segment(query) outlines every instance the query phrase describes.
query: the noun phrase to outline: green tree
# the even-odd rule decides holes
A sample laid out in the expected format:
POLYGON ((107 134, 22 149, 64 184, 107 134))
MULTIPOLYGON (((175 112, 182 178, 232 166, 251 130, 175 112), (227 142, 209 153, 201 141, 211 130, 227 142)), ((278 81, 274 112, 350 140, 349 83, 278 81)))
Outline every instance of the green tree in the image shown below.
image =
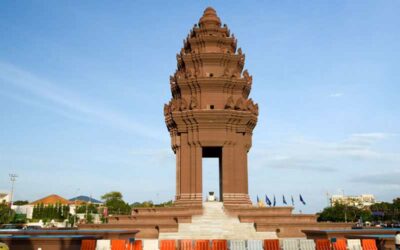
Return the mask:
POLYGON ((371 212, 367 209, 361 209, 354 206, 349 206, 342 204, 337 203, 330 207, 326 207, 322 212, 318 214, 318 221, 342 222, 348 221, 346 222, 357 222, 361 217, 363 221, 368 221, 372 219, 371 212))
POLYGON ((388 202, 383 202, 374 204, 370 207, 370 211, 371 209, 373 215, 373 219, 376 221, 385 221, 389 222, 396 221, 400 220, 400 197, 394 199, 392 203, 388 202))
POLYGON ((4 224, 8 223, 12 220, 14 216, 14 212, 10 207, 9 205, 4 202, 3 201, 0 205, 0 224, 4 224))
POLYGON ((78 219, 77 215, 73 215, 69 214, 68 221, 68 223, 70 227, 74 227, 74 226, 78 220, 78 219))
POLYGON ((168 200, 170 201, 159 203, 161 204, 156 204, 155 207, 170 207, 174 205, 174 204, 173 200, 168 200))
POLYGON ((131 209, 128 203, 127 203, 122 199, 123 197, 121 193, 116 191, 112 191, 103 195, 101 198, 104 200, 104 204, 108 209, 108 214, 130 214, 131 210, 131 209))
POLYGON ((92 223, 94 222, 94 216, 90 213, 86 213, 84 219, 85 217, 86 223, 89 223, 87 224, 92 223))
POLYGON ((113 199, 117 199, 122 200, 123 197, 121 193, 117 191, 113 191, 108 193, 107 193, 102 196, 101 195, 101 199, 105 200, 105 201, 113 199))
POLYGON ((25 200, 16 200, 18 201, 14 201, 13 204, 14 205, 20 206, 29 204, 29 201, 25 200))
POLYGON ((88 203, 90 204, 81 205, 83 206, 78 206, 76 210, 78 214, 79 213, 88 213, 97 214, 98 212, 98 208, 99 206, 94 204, 88 203))
POLYGON ((64 207, 63 205, 63 217, 64 219, 68 218, 70 209, 69 205, 65 205, 64 207))
POLYGON ((21 214, 15 213, 12 219, 12 223, 18 224, 22 224, 26 223, 27 219, 26 214, 21 214))

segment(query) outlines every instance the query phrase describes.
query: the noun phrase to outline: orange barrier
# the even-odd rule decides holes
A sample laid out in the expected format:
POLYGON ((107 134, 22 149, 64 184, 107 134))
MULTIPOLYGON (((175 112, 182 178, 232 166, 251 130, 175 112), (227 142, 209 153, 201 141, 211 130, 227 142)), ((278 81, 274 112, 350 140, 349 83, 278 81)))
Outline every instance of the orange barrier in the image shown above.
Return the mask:
POLYGON ((272 240, 264 240, 264 250, 280 250, 279 244, 279 240, 278 239, 274 239, 272 240))
POLYGON ((96 246, 96 240, 82 240, 81 246, 81 250, 95 250, 96 246))
POLYGON ((333 249, 336 250, 347 250, 346 241, 345 239, 336 239, 338 240, 331 245, 333 245, 333 249))
POLYGON ((212 250, 227 250, 227 240, 213 240, 212 243, 212 250))
POLYGON ((327 239, 318 239, 314 242, 316 242, 316 250, 331 250, 330 243, 331 242, 327 239))
POLYGON ((362 239, 362 246, 363 250, 377 250, 377 248, 376 241, 373 239, 362 239))
POLYGON ((195 245, 195 250, 210 250, 210 241, 208 240, 196 240, 195 245))
POLYGON ((127 250, 142 250, 142 240, 135 240, 132 242, 128 243, 128 247, 127 250))
POLYGON ((176 249, 176 245, 175 240, 160 240, 160 250, 174 250, 176 249))
POLYGON ((126 240, 114 239, 116 240, 111 240, 111 250, 126 250, 126 240))
POLYGON ((180 250, 193 250, 192 240, 180 240, 180 250))

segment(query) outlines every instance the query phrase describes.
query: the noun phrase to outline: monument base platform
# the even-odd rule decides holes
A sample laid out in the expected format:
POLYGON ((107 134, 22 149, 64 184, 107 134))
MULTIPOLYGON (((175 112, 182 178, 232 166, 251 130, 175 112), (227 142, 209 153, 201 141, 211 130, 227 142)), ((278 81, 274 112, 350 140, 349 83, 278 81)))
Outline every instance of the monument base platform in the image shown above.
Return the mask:
POLYGON ((226 204, 221 202, 206 202, 199 206, 179 206, 159 208, 134 208, 131 215, 117 215, 108 217, 108 224, 85 224, 79 225, 79 229, 135 229, 139 231, 136 238, 151 239, 260 239, 295 237, 306 237, 302 230, 351 229, 352 224, 348 223, 321 223, 317 222, 316 215, 292 214, 293 207, 254 207, 242 204, 238 205, 226 204))

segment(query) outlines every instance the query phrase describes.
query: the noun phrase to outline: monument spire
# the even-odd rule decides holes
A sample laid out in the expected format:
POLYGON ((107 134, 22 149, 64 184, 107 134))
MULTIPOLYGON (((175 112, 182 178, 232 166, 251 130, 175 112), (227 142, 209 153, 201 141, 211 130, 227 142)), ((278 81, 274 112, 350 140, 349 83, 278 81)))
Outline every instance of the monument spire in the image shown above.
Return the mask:
POLYGON ((211 7, 207 7, 204 11, 203 15, 200 19, 199 24, 200 27, 213 27, 211 26, 217 27, 221 26, 221 22, 215 10, 211 7))
POLYGON ((170 78, 170 83, 172 98, 170 102, 164 106, 164 112, 166 124, 171 137, 171 144, 176 157, 176 205, 200 205, 203 199, 202 178, 202 157, 215 157, 219 159, 220 199, 227 205, 251 205, 248 193, 247 154, 251 147, 252 132, 257 123, 258 107, 249 97, 252 83, 252 76, 244 69, 245 55, 240 48, 237 48, 237 41, 226 25, 221 26, 221 22, 214 9, 209 7, 204 10, 203 15, 184 41, 184 45, 177 57, 177 70, 170 78))

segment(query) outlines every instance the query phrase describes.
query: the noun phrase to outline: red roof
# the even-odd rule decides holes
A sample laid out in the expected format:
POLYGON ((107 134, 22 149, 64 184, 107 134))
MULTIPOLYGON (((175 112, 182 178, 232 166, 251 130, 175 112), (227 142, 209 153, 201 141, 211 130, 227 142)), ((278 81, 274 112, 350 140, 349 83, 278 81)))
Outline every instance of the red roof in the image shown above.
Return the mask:
POLYGON ((54 194, 47 196, 43 198, 30 203, 30 204, 34 205, 41 204, 48 205, 52 204, 54 205, 58 203, 61 204, 65 205, 74 204, 74 202, 72 202, 58 195, 54 194))

